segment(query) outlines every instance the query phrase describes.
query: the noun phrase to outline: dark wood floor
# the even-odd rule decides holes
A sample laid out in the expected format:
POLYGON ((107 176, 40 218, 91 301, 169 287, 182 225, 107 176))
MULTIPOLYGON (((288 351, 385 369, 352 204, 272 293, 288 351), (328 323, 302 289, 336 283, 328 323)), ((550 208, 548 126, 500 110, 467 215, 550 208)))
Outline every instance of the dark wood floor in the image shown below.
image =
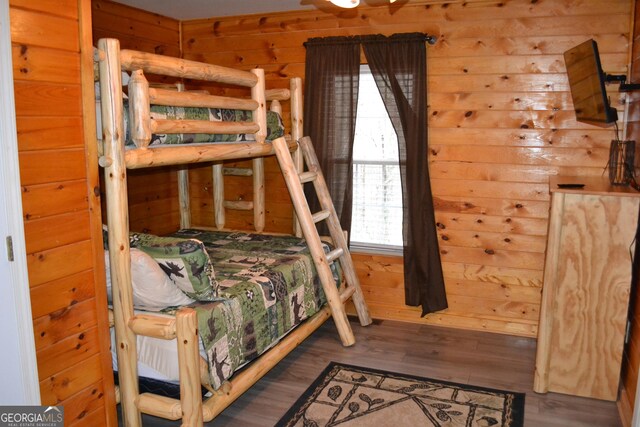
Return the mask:
MULTIPOLYGON (((467 384, 496 388, 526 393, 525 427, 566 427, 579 426, 600 427, 619 427, 621 424, 615 403, 551 393, 544 395, 534 393, 532 389, 535 355, 535 340, 510 336, 388 321, 380 322, 365 328, 352 322, 357 342, 353 347, 343 348, 340 344, 333 322, 329 320, 309 338, 217 418, 205 425, 226 426, 261 427, 274 425, 319 374, 330 361, 334 361, 467 384)), ((171 422, 144 415, 144 426, 177 426, 180 422, 171 422)))

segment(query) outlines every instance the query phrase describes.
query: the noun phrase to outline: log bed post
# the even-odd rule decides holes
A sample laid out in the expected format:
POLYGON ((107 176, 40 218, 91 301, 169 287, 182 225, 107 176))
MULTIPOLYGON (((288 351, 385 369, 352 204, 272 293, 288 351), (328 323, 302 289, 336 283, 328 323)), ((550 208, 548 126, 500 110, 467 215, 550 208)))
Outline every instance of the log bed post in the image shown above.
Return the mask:
POLYGON ((200 357, 198 349, 198 343, 197 316, 196 311, 190 308, 181 308, 176 315, 176 339, 178 347, 178 352, 180 384, 180 396, 182 415, 182 427, 195 427, 202 426, 203 422, 203 414, 200 376, 200 357))
POLYGON ((212 168, 212 176, 214 212, 215 223, 218 230, 222 230, 224 228, 225 224, 224 192, 223 169, 223 163, 215 163, 212 168))
MULTIPOLYGON (((293 77, 290 82, 290 101, 291 119, 292 123, 291 132, 292 139, 297 142, 303 135, 303 114, 302 91, 302 79, 299 77, 293 77)), ((298 174, 303 173, 303 159, 301 150, 298 147, 293 153, 293 161, 298 174)), ((302 237, 302 228, 294 211, 293 230, 294 234, 298 237, 302 237)))
MULTIPOLYGON (((183 230, 191 227, 190 192, 189 187, 189 168, 185 166, 179 169, 177 173, 178 185, 178 190, 180 213, 180 226, 183 230)), ((177 83, 176 86, 178 92, 184 92, 185 88, 183 83, 177 83)))
POLYGON ((134 70, 131 75, 128 86, 130 127, 131 138, 137 147, 147 147, 151 140, 149 88, 149 84, 142 70, 134 70))
POLYGON ((189 183, 189 170, 186 166, 180 168, 177 173, 178 181, 178 190, 180 213, 180 226, 183 230, 191 227, 191 211, 190 206, 189 183))
POLYGON ((135 403, 139 395, 138 382, 136 336, 128 326, 133 314, 133 298, 132 294, 129 240, 128 202, 124 153, 123 105, 119 41, 112 39, 100 39, 99 48, 102 52, 100 63, 103 137, 104 145, 104 173, 107 204, 108 234, 112 289, 116 335, 116 348, 118 363, 123 421, 124 426, 141 426, 141 415, 135 403))
MULTIPOLYGON (((265 197, 264 174, 264 158, 255 158, 252 160, 253 172, 253 198, 254 220, 254 227, 257 232, 263 232, 265 225, 265 197)), ((253 111, 253 119, 255 123, 259 125, 259 129, 255 136, 256 141, 260 143, 265 143, 267 131, 267 113, 265 89, 265 74, 263 69, 254 69, 250 71, 257 77, 257 84, 251 88, 251 96, 258 104, 257 108, 253 111)))

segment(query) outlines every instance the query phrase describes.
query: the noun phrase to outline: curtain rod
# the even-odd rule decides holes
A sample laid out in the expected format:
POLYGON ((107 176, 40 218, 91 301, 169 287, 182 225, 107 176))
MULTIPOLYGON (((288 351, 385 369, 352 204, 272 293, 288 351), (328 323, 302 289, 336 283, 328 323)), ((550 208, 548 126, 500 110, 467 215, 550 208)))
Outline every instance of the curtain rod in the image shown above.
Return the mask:
POLYGON ((436 35, 432 35, 425 33, 419 33, 399 33, 389 36, 378 34, 347 36, 334 36, 311 38, 302 44, 306 47, 309 44, 348 44, 361 43, 362 41, 373 42, 379 41, 382 42, 390 42, 399 41, 405 38, 414 37, 420 37, 430 45, 435 45, 438 38, 436 35), (376 38, 380 38, 377 41, 376 38))

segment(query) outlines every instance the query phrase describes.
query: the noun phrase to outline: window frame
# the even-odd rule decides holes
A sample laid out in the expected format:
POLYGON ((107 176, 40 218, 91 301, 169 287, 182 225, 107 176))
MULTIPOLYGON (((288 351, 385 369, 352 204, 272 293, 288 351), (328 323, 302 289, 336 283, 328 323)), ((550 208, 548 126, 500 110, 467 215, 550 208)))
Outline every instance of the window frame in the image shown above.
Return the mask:
MULTIPOLYGON (((403 245, 384 244, 368 242, 355 241, 351 240, 350 245, 351 251, 361 253, 382 255, 403 256, 403 245)), ((358 160, 352 159, 352 167, 359 165, 397 166, 400 167, 400 160, 398 155, 397 160, 358 160)), ((370 67, 366 63, 360 65, 360 78, 364 73, 371 75, 370 67)), ((355 176, 352 174, 352 184, 355 191, 355 176)), ((353 197, 352 205, 352 209, 357 198, 353 197)), ((390 121, 391 120, 385 108, 385 113, 390 121)), ((359 86, 359 93, 362 93, 362 86, 359 86)), ((379 91, 376 85, 374 90, 379 91)), ((355 150, 355 139, 354 141, 354 152, 355 150)), ((358 111, 355 116, 358 117, 358 111)), ((378 91, 379 96, 381 96, 378 91)), ((353 223, 352 230, 353 232, 353 223)))

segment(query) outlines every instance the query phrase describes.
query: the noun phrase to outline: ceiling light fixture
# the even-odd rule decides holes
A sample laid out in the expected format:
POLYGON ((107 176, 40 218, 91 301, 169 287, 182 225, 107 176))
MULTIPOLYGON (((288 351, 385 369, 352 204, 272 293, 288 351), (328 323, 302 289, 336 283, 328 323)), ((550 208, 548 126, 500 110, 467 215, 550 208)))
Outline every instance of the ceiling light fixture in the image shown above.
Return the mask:
MULTIPOLYGON (((329 0, 331 3, 339 7, 344 8, 353 8, 357 7, 360 3, 360 0, 329 0)), ((389 0, 390 3, 393 3, 397 0, 389 0)))
POLYGON ((344 8, 354 8, 358 6, 360 2, 360 0, 330 0, 333 4, 339 7, 344 8))

